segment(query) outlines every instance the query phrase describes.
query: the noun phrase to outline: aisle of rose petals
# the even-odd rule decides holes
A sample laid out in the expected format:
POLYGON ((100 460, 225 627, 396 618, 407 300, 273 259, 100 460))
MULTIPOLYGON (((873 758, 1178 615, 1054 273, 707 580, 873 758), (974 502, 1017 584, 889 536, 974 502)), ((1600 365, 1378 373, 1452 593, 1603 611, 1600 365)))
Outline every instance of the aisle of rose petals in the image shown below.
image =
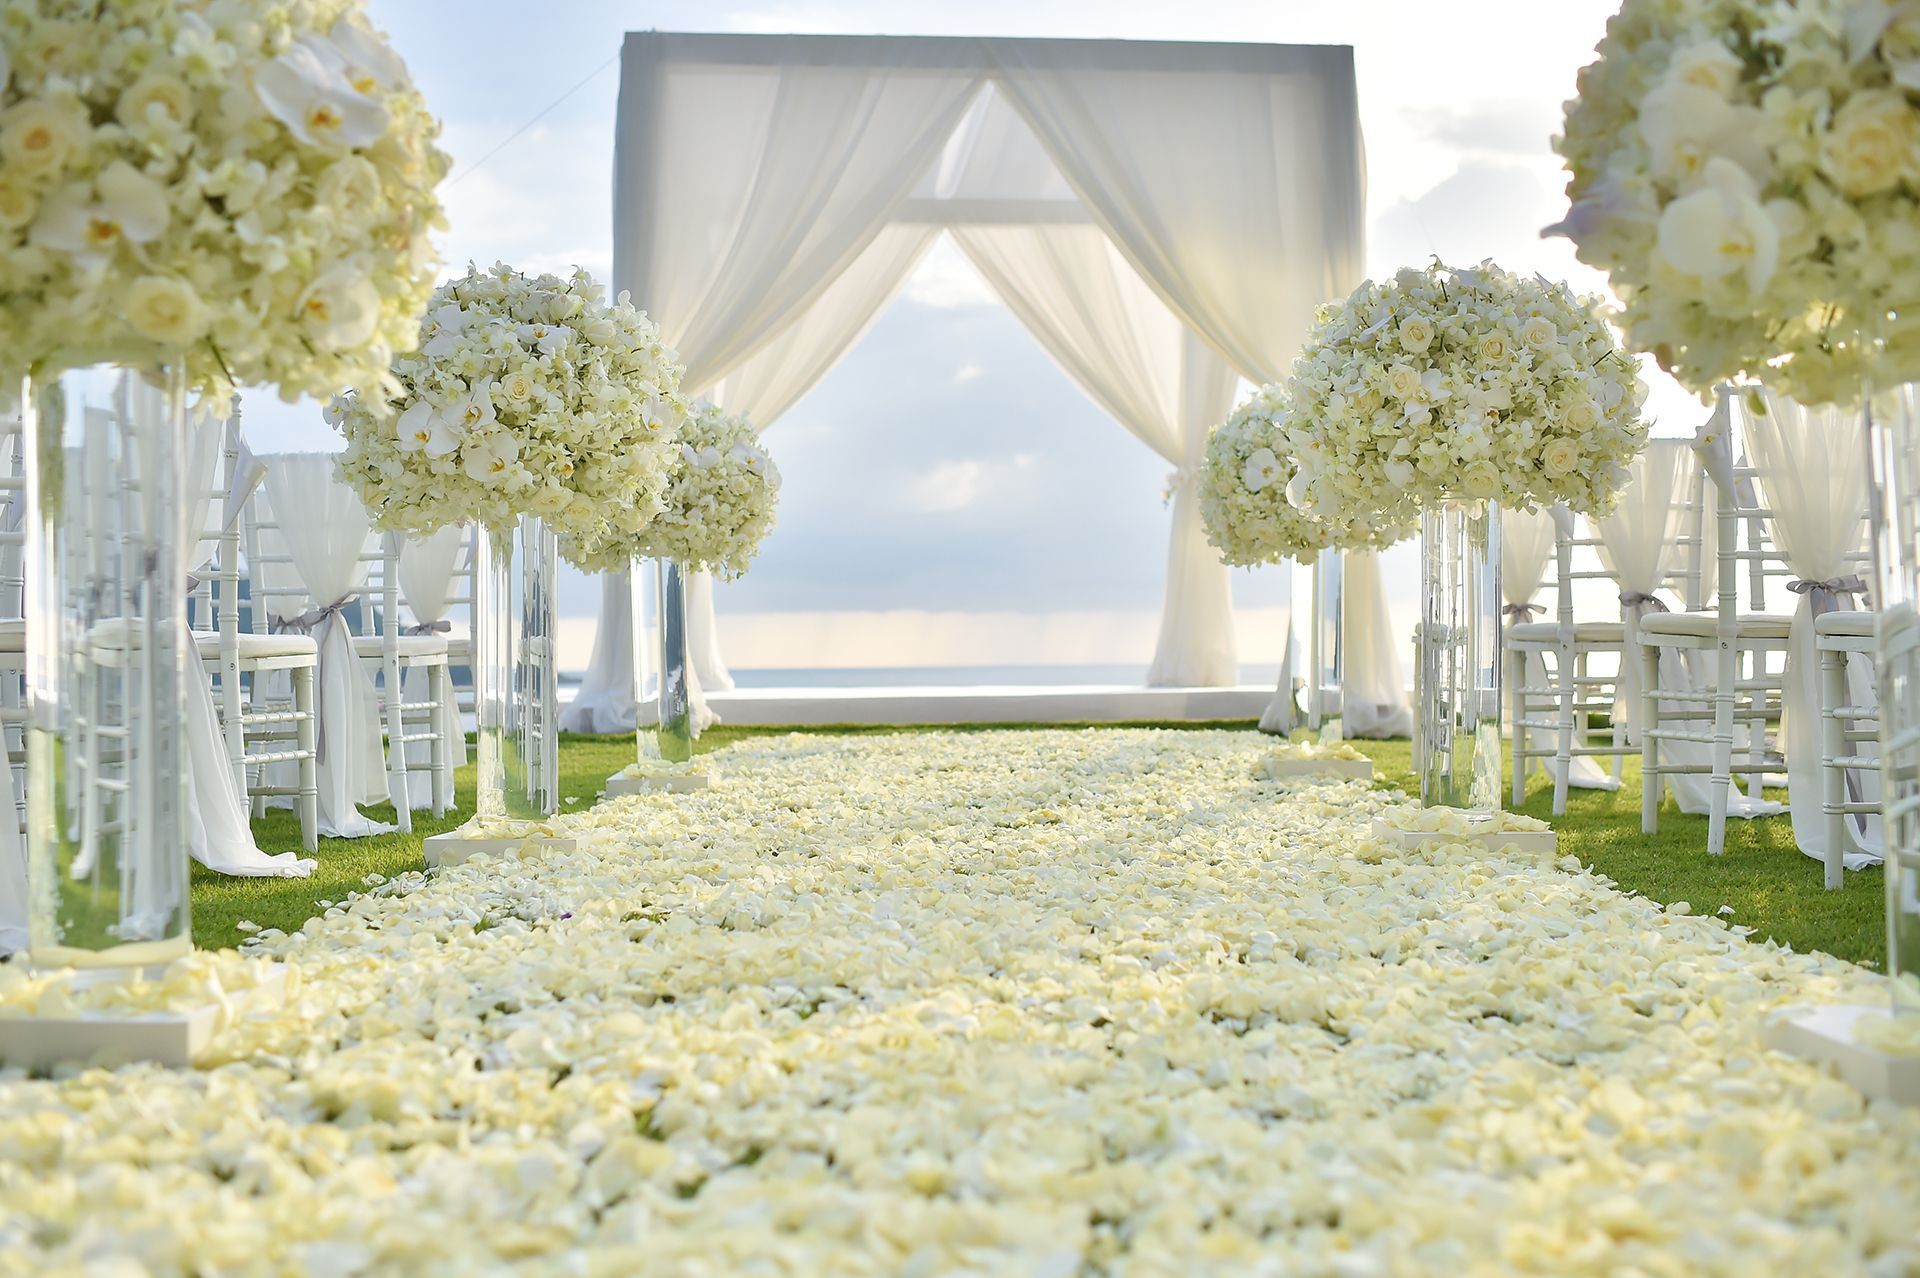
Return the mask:
MULTIPOLYGON (((1576 864, 1450 846, 1392 852, 1365 833, 1394 797, 1359 784, 1261 780, 1254 734, 1096 731, 777 739, 716 754, 711 792, 624 800, 565 821, 585 842, 578 854, 478 864, 381 885, 259 948, 298 966, 289 1006, 227 1032, 210 1067, 189 1073, 137 1068, 45 1081, 0 1076, 0 1275, 746 1274, 931 1275, 1911 1274, 1920 1271, 1920 1120, 1758 1046, 1762 1014, 1786 1001, 1876 995, 1858 968, 1750 943, 1724 922, 1623 895, 1576 864)), ((3 996, 17 1006, 34 994, 16 975, 3 996)))

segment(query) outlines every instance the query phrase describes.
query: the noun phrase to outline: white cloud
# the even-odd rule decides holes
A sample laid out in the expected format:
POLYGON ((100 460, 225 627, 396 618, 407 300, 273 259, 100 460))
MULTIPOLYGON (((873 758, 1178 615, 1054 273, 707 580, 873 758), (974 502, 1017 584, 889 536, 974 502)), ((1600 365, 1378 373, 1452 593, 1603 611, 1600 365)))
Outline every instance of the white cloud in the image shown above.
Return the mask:
POLYGON ((983 469, 982 463, 974 460, 942 461, 931 470, 914 478, 901 492, 902 505, 926 513, 943 513, 963 510, 973 505, 978 497, 983 469))
POLYGON ((999 305, 999 300, 977 271, 944 234, 936 242, 903 285, 901 296, 910 301, 926 306, 945 309, 999 305))
POLYGON ((985 371, 977 364, 968 363, 963 365, 956 370, 953 378, 956 383, 963 384, 978 379, 985 371))

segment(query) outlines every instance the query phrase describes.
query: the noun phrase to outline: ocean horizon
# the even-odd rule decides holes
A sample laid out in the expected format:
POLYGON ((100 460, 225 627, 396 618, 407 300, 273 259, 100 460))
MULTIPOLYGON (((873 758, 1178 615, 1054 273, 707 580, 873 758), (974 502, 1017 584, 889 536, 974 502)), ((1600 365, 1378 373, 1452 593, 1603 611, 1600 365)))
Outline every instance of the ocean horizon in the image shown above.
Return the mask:
MULTIPOLYGON (((1146 681, 1147 663, 1132 664, 921 666, 876 667, 736 668, 731 671, 737 688, 824 688, 1018 686, 1141 686, 1146 681)), ((1250 685, 1271 685, 1278 680, 1279 663, 1253 663, 1240 666, 1240 683, 1250 685)), ((579 684, 583 671, 562 671, 559 677, 564 690, 579 684)))

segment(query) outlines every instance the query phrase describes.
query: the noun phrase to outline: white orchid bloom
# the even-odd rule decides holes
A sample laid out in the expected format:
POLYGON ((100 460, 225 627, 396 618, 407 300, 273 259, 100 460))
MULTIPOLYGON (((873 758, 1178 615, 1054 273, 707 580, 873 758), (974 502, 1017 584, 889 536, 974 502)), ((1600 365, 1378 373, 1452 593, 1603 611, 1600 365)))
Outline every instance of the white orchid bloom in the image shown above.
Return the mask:
POLYGON ((400 447, 403 452, 415 452, 427 450, 435 435, 436 409, 425 400, 417 400, 399 415, 396 425, 400 447))
POLYGON ((158 238, 168 226, 169 209, 166 189, 124 161, 115 160, 100 173, 90 188, 84 183, 71 184, 47 198, 30 229, 29 240, 37 246, 59 249, 96 264, 105 262, 124 244, 146 244, 158 238))
POLYGON ((254 73, 253 88, 262 105, 303 143, 317 146, 366 147, 384 135, 390 122, 386 107, 356 88, 349 79, 346 61, 331 43, 316 37, 306 37, 254 73))
POLYGON ((1242 468, 1241 481, 1250 492, 1259 492, 1270 486, 1280 475, 1281 465, 1277 456, 1271 449, 1262 447, 1249 454, 1242 468))
POLYGON ((1767 208, 1760 202, 1755 184, 1745 170, 1731 161, 1716 156, 1705 164, 1706 188, 1671 202, 1660 218, 1657 241, 1659 253, 1677 272, 1714 280, 1740 271, 1752 293, 1762 292, 1778 265, 1780 232, 1767 208))
POLYGON ((518 459, 520 444, 508 431, 490 431, 469 438, 462 448, 462 467, 467 476, 477 482, 492 485, 504 483, 518 459))
POLYGON ((410 83, 405 62, 392 47, 357 14, 350 14, 338 20, 328 33, 327 39, 339 56, 347 81, 358 91, 369 96, 377 89, 393 89, 410 83))

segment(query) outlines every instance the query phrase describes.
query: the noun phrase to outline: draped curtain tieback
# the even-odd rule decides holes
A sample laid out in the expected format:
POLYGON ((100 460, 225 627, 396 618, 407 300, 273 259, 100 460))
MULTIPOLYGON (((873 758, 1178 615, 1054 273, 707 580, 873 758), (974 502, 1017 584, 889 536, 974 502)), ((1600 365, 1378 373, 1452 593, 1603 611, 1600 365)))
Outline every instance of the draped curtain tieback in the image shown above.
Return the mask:
POLYGON ((1668 612, 1670 608, 1652 593, 1640 591, 1626 591, 1619 594, 1619 602, 1623 609, 1642 608, 1653 611, 1668 612))
POLYGON ((1512 622, 1523 622, 1530 619, 1535 613, 1543 613, 1547 611, 1546 606, 1532 603, 1510 603, 1503 606, 1502 611, 1505 617, 1512 622))
POLYGON ((1864 579, 1856 573, 1822 580, 1796 578, 1789 581, 1786 588, 1792 593, 1808 595, 1812 615, 1842 610, 1842 596, 1845 596, 1845 607, 1852 608, 1853 597, 1867 589, 1864 579))
POLYGON ((431 634, 449 634, 453 628, 450 619, 440 619, 434 621, 424 622, 403 626, 400 630, 400 634, 404 636, 423 636, 431 634))
POLYGON ((1192 492, 1197 484, 1199 468, 1194 466, 1178 466, 1167 473, 1165 488, 1163 490, 1163 504, 1168 504, 1182 491, 1192 492))
MULTIPOLYGON (((353 596, 349 594, 341 597, 332 603, 291 617, 269 616, 269 633, 298 633, 316 637, 316 648, 320 648, 321 638, 318 634, 330 621, 337 620, 353 596)), ((315 760, 317 766, 327 761, 327 744, 325 718, 318 708, 323 704, 321 684, 325 669, 325 662, 316 662, 314 682, 315 760)))

